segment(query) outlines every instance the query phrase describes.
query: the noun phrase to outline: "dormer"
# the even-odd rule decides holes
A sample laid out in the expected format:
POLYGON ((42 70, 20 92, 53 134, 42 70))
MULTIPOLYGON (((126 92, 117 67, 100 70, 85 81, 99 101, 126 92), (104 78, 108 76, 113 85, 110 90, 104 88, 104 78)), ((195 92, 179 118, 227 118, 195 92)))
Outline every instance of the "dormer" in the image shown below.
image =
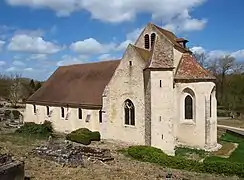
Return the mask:
POLYGON ((189 41, 183 38, 176 38, 176 42, 182 46, 184 48, 186 48, 186 45, 189 41))

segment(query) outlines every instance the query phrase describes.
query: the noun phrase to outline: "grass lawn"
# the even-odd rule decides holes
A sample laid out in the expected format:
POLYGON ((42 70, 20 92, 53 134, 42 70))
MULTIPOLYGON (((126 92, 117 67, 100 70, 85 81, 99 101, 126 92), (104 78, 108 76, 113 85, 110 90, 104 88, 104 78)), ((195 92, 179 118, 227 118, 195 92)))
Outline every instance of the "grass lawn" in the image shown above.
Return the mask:
POLYGON ((223 147, 219 150, 214 152, 207 152, 203 150, 200 150, 185 148, 180 147, 176 149, 176 156, 184 157, 188 159, 191 159, 199 161, 204 159, 204 161, 228 161, 244 163, 244 137, 243 137, 239 135, 227 132, 223 133, 221 130, 221 136, 219 136, 218 141, 222 146, 223 147))
POLYGON ((222 161, 228 161, 244 163, 244 138, 240 136, 230 133, 225 133, 220 139, 222 143, 223 144, 234 143, 238 144, 238 147, 233 151, 229 157, 230 158, 224 158, 216 156, 216 154, 213 154, 213 156, 210 156, 205 159, 205 161, 213 161, 211 160, 217 161, 215 160, 222 161))

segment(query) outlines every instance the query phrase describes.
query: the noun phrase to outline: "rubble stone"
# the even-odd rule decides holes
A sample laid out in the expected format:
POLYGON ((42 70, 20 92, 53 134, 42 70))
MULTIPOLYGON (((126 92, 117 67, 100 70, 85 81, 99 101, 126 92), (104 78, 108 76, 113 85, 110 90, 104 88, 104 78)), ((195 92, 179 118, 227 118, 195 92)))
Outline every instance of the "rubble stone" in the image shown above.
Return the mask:
POLYGON ((113 160, 114 158, 110 155, 110 150, 90 147, 84 146, 75 146, 72 144, 50 144, 42 146, 36 148, 32 150, 32 153, 45 159, 53 161, 60 164, 63 164, 74 167, 80 166, 84 166, 84 160, 94 161, 98 160, 103 162, 113 160))

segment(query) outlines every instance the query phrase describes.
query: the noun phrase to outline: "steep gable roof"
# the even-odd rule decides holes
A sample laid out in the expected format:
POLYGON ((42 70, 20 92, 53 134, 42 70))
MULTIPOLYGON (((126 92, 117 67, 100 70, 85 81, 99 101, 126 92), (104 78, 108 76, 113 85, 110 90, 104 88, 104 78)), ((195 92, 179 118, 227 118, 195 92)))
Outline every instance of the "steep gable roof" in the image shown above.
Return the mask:
POLYGON ((152 51, 148 51, 148 50, 137 47, 133 45, 132 45, 142 59, 147 62, 148 60, 149 62, 149 60, 152 55, 152 51))
POLYGON ((170 42, 174 45, 174 49, 175 48, 181 52, 183 53, 188 52, 190 52, 190 50, 186 48, 185 48, 178 43, 177 40, 178 39, 174 33, 165 29, 162 28, 154 24, 152 24, 155 28, 170 40, 170 42))
POLYGON ((106 85, 108 84, 121 60, 114 60, 112 61, 108 61, 92 63, 72 65, 59 67, 53 74, 44 84, 41 88, 32 95, 27 101, 27 103, 37 104, 44 105, 55 105, 64 106, 68 105, 71 107, 98 108, 102 105, 102 94, 104 90, 106 85))
POLYGON ((216 78, 208 71, 201 66, 191 54, 187 53, 183 54, 177 69, 175 75, 175 79, 178 80, 215 80, 216 78))

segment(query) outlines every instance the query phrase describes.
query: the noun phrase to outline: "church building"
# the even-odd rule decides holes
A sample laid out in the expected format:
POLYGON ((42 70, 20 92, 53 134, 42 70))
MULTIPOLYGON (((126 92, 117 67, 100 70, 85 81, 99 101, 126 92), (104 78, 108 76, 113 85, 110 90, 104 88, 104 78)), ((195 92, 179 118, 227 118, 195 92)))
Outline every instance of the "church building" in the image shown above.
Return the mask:
POLYGON ((139 145, 146 145, 159 148, 169 155, 174 155, 174 150, 176 146, 185 146, 209 150, 214 150, 217 146, 217 110, 215 78, 212 74, 202 67, 198 63, 186 45, 188 41, 183 38, 178 38, 171 32, 161 28, 149 22, 134 44, 129 44, 121 59, 115 60, 73 65, 59 67, 50 77, 39 90, 36 91, 27 101, 24 121, 29 122, 42 123, 46 120, 51 121, 56 131, 67 133, 80 128, 87 128, 91 130, 100 132, 102 139, 116 140, 139 145))

